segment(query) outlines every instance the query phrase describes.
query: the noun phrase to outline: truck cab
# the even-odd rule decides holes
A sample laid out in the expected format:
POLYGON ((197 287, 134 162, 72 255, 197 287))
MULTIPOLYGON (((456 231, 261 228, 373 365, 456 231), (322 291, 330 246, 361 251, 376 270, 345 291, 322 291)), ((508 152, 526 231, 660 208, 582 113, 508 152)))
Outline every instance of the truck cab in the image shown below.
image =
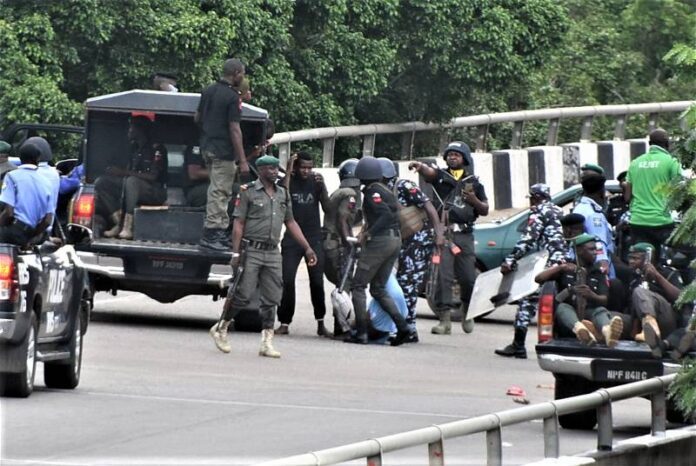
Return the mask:
MULTIPOLYGON (((184 155, 187 150, 197 150, 200 133, 193 119, 201 95, 189 93, 170 93, 141 90, 132 90, 124 92, 91 98, 86 101, 86 118, 84 151, 85 181, 71 203, 69 221, 90 228, 93 233, 92 237, 78 246, 78 253, 88 269, 93 291, 110 291, 127 290, 141 292, 160 302, 169 303, 191 294, 210 295, 215 299, 225 295, 230 272, 229 265, 230 253, 200 249, 197 244, 203 229, 205 207, 193 207, 186 204, 184 193, 185 178, 184 155), (163 205, 137 207, 134 213, 133 240, 103 237, 104 221, 94 210, 100 194, 95 188, 95 181, 106 172, 107 166, 116 163, 126 166, 132 155, 127 136, 130 117, 145 114, 153 123, 153 142, 165 145, 168 155, 167 198, 163 205)), ((245 148, 265 142, 269 114, 260 108, 243 103, 241 124, 245 148)))

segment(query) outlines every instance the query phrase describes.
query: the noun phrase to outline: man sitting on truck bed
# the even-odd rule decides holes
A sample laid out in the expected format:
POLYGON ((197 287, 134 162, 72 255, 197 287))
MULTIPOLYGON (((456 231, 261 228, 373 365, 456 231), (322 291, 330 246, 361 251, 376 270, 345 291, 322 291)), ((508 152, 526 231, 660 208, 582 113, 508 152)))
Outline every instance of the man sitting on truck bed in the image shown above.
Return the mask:
POLYGON ((560 337, 570 337, 574 335, 579 340, 589 346, 603 340, 609 348, 615 346, 623 330, 623 320, 618 316, 611 317, 609 312, 606 308, 609 290, 607 276, 601 267, 595 262, 597 237, 584 233, 572 240, 576 250, 577 264, 569 262, 551 267, 538 274, 535 280, 541 284, 548 281, 555 280, 559 291, 557 295, 558 306, 555 312, 558 332, 560 337), (596 336, 581 320, 586 318, 591 321, 595 328, 601 330, 601 335, 596 336), (577 283, 583 278, 586 283, 577 283))
POLYGON ((130 163, 127 169, 114 165, 107 167, 106 174, 99 177, 94 184, 97 195, 97 211, 113 222, 113 227, 109 230, 105 231, 103 235, 108 238, 118 237, 122 239, 133 239, 133 215, 135 208, 141 205, 162 205, 166 201, 167 195, 166 187, 167 173, 167 151, 164 145, 152 143, 152 121, 146 116, 138 115, 131 118, 128 133, 128 138, 131 144, 132 152, 130 163), (125 203, 125 217, 121 208, 125 203), (123 224, 121 229, 122 216, 123 224))
POLYGON ((0 213, 0 242, 15 244, 21 246, 27 246, 33 238, 46 230, 53 220, 52 207, 52 188, 43 176, 39 174, 37 166, 40 154, 39 148, 32 144, 24 144, 19 151, 19 155, 22 165, 16 170, 7 173, 3 181, 0 202, 2 209, 0 213))

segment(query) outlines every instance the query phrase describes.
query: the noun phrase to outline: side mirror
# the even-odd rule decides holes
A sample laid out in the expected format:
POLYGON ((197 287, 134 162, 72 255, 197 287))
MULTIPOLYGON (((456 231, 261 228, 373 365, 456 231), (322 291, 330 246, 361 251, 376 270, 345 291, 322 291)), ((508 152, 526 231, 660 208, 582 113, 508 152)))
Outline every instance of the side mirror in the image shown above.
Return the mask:
POLYGON ((91 229, 85 226, 73 223, 69 223, 67 226, 65 235, 68 243, 71 244, 90 243, 93 239, 93 233, 91 229))

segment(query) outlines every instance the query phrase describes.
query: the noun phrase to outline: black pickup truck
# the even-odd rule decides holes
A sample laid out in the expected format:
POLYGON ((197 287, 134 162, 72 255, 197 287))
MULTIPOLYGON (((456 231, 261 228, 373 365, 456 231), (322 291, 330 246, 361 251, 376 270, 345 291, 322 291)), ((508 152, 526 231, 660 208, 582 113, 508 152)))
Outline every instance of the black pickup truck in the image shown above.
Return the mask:
POLYGON ((88 275, 72 245, 66 244, 60 246, 47 242, 39 246, 34 246, 24 249, 8 244, 0 244, 0 395, 26 397, 33 392, 36 362, 44 362, 44 381, 47 387, 73 389, 79 384, 82 359, 83 337, 88 327, 91 299, 88 275))
MULTIPOLYGON (((556 338, 554 314, 556 304, 555 295, 556 291, 554 283, 546 283, 541 288, 538 311, 538 342, 536 346, 537 360, 540 368, 553 373, 555 380, 555 400, 589 393, 599 389, 647 379, 652 377, 676 373, 681 367, 681 363, 665 359, 654 359, 648 345, 628 339, 628 329, 613 349, 604 345, 588 346, 573 338, 556 338)), ((559 423, 563 428, 588 430, 593 429, 597 422, 597 417, 595 409, 559 417, 559 423)), ((684 420, 680 412, 668 400, 667 419, 672 422, 682 423, 684 420)), ((696 358, 696 352, 689 355, 696 358)))
MULTIPOLYGON (((78 253, 89 272, 93 291, 108 291, 115 294, 119 289, 141 292, 158 301, 168 303, 192 294, 209 295, 216 299, 225 295, 230 272, 229 266, 230 254, 202 249, 197 246, 203 226, 205 208, 187 206, 184 194, 184 152, 198 145, 198 128, 193 119, 200 97, 196 94, 134 90, 91 98, 86 101, 86 116, 84 154, 85 180, 71 204, 69 221, 90 228, 94 233, 90 240, 77 246, 78 253), (131 156, 127 136, 129 117, 140 114, 148 115, 154 122, 153 140, 167 147, 168 159, 167 201, 161 206, 144 206, 135 210, 133 240, 102 237, 101 218, 94 211, 99 194, 95 189, 95 181, 112 164, 126 165, 131 156)), ((259 145, 265 142, 268 122, 268 112, 260 108, 243 104, 241 126, 245 146, 259 145)), ((258 320, 255 312, 240 315, 238 326, 242 326, 247 316, 253 325, 258 320)))

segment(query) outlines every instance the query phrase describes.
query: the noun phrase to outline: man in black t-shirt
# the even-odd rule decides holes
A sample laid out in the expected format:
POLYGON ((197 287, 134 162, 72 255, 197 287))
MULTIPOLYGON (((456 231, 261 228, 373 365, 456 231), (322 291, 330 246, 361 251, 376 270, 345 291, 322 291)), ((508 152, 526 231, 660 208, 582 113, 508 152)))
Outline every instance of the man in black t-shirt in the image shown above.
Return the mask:
POLYGON ((244 63, 237 59, 229 59, 224 62, 222 78, 203 91, 194 120, 199 124, 201 133, 200 149, 209 172, 210 183, 207 194, 206 215, 203 234, 200 243, 200 247, 223 251, 229 249, 229 239, 226 233, 229 222, 228 207, 232 193, 232 187, 237 169, 236 161, 242 174, 248 174, 249 169, 244 150, 242 134, 240 125, 242 104, 239 94, 235 89, 243 80, 245 73, 244 63))
MULTIPOLYGON (((289 189, 292 201, 292 208, 294 217, 308 243, 316 253, 318 260, 316 265, 312 267, 307 267, 310 284, 310 294, 317 326, 317 335, 322 336, 331 336, 330 332, 325 328, 324 319, 326 313, 325 296, 323 285, 323 258, 321 225, 319 211, 319 205, 325 212, 328 205, 328 194, 323 178, 320 174, 312 172, 313 162, 311 155, 305 152, 300 152, 295 155, 294 167, 289 184, 289 189)), ((275 333, 281 335, 289 333, 289 326, 295 313, 295 280, 298 267, 300 262, 305 255, 305 251, 290 234, 286 231, 281 243, 283 282, 283 294, 278 313, 279 326, 275 333)))

